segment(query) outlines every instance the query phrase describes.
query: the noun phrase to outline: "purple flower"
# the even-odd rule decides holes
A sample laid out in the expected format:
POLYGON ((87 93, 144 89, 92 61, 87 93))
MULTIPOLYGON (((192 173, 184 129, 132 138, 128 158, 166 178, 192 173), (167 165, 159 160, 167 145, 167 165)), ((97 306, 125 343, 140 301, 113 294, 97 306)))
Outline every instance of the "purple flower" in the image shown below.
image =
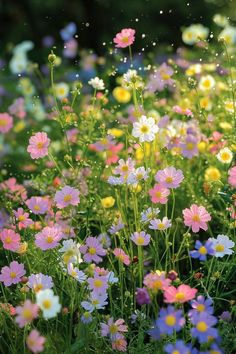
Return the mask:
POLYGON ((182 155, 190 159, 193 157, 198 155, 198 150, 197 146, 198 140, 195 136, 191 135, 187 135, 185 142, 181 143, 180 146, 182 150, 182 155))
POLYGON ((167 87, 173 87, 174 81, 171 77, 172 76, 174 72, 172 68, 165 63, 163 63, 158 69, 154 71, 154 74, 150 75, 148 85, 147 83, 147 88, 149 92, 162 91, 167 87))
POLYGON ((199 295, 196 300, 192 300, 191 303, 192 311, 191 309, 188 313, 189 317, 194 316, 192 315, 199 314, 205 312, 211 315, 212 313, 213 315, 213 306, 212 308, 213 303, 211 299, 209 298, 205 298, 204 296, 200 295, 199 295))
POLYGON ((27 282, 28 287, 37 292, 41 290, 50 289, 52 288, 54 284, 53 285, 52 277, 47 275, 41 274, 43 273, 40 273, 36 274, 31 274, 28 279, 28 284, 27 282))
POLYGON ((118 221, 111 226, 109 230, 108 230, 110 234, 115 234, 119 232, 120 230, 124 228, 124 224, 120 218, 118 221))
POLYGON ((206 241, 205 244, 202 244, 198 239, 195 244, 195 249, 197 250, 190 251, 190 256, 193 258, 197 258, 201 261, 206 261, 207 259, 207 255, 214 255, 215 253, 215 251, 213 247, 213 243, 209 240, 206 241))
POLYGON ((85 311, 81 317, 81 322, 85 324, 87 324, 91 323, 93 319, 91 313, 89 311, 85 311))
POLYGON ((183 316, 182 310, 175 310, 174 306, 169 305, 166 309, 162 308, 159 313, 159 317, 156 322, 162 334, 166 334, 170 335, 175 331, 180 331, 184 325, 185 324, 185 320, 183 316))
POLYGON ((99 241, 94 237, 88 237, 86 240, 86 244, 80 247, 80 251, 83 255, 84 253, 84 261, 90 263, 92 262, 99 263, 103 260, 102 259, 100 256, 104 256, 106 255, 106 251, 103 248, 99 241))
POLYGON ((101 294, 106 293, 106 291, 108 287, 108 281, 107 276, 100 276, 97 274, 95 274, 93 278, 88 278, 88 284, 89 289, 96 293, 101 294))
POLYGON ((151 300, 148 292, 146 288, 137 288, 136 295, 136 301, 139 305, 150 304, 151 302, 151 300))
POLYGON ((61 38, 65 41, 66 41, 70 40, 73 37, 77 30, 76 24, 74 22, 70 22, 69 24, 60 31, 61 38))
POLYGON ((232 316, 231 318, 231 313, 228 311, 223 311, 221 315, 219 317, 222 321, 229 322, 231 322, 232 316))
POLYGON ((215 338, 219 337, 218 336, 218 332, 216 328, 211 328, 217 323, 217 319, 213 316, 205 312, 203 312, 199 314, 194 314, 190 319, 192 323, 195 327, 191 329, 191 333, 193 337, 198 339, 200 343, 204 343, 208 342, 209 338, 209 336, 215 338))
POLYGON ((145 246, 149 244, 151 236, 148 234, 147 234, 143 231, 139 232, 134 232, 131 236, 131 240, 138 246, 145 246))
POLYGON ((175 344, 168 344, 164 346, 165 353, 170 354, 177 353, 186 354, 190 353, 190 349, 188 345, 187 347, 184 342, 181 340, 177 340, 175 344))
POLYGON ((184 178, 182 171, 180 169, 176 170, 174 167, 170 166, 171 167, 166 167, 165 169, 161 170, 158 171, 155 176, 155 180, 160 183, 163 187, 168 188, 178 188, 180 184, 184 178))

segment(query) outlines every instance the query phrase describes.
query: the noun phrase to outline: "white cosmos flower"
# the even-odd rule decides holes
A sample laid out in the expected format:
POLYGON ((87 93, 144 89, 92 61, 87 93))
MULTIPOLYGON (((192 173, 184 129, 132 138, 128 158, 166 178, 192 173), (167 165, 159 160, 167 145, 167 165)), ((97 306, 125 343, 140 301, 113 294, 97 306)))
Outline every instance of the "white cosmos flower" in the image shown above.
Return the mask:
POLYGON ((155 122, 155 120, 151 117, 147 117, 143 115, 137 123, 136 121, 133 125, 132 135, 137 138, 139 138, 140 142, 150 142, 154 140, 155 139, 155 135, 158 131, 158 127, 155 122))
POLYGON ((37 304, 43 312, 43 317, 46 319, 52 318, 56 316, 59 311, 60 313, 61 308, 61 304, 59 302, 59 298, 56 294, 55 296, 53 292, 51 289, 40 290, 36 295, 36 302, 37 304))
POLYGON ((215 252, 215 257, 220 257, 220 258, 226 255, 230 255, 234 253, 235 252, 231 249, 235 246, 235 243, 229 239, 229 238, 227 235, 219 234, 215 240, 215 238, 211 238, 209 239, 212 243, 214 249, 216 253, 215 252))
POLYGON ((66 98, 68 96, 69 92, 69 87, 65 82, 61 82, 55 85, 55 93, 57 98, 61 100, 62 99, 66 98))
POLYGON ((96 78, 92 78, 89 82, 88 80, 88 84, 92 86, 94 89, 99 90, 104 90, 105 88, 105 86, 103 80, 98 78, 99 77, 94 77, 96 78))
POLYGON ((226 148, 221 149, 216 156, 219 161, 225 164, 227 164, 231 163, 233 156, 233 154, 230 149, 226 147, 226 148))
POLYGON ((215 86, 215 79, 210 75, 205 75, 207 76, 202 76, 199 82, 199 89, 203 91, 208 91, 214 88, 215 86))

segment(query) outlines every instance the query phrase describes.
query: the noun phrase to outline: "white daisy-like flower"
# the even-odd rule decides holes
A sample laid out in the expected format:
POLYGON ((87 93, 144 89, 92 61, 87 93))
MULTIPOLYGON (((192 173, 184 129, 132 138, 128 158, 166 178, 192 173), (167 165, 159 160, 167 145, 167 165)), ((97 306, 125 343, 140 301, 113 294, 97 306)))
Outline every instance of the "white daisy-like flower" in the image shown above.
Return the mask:
POLYGON ((199 82, 199 85, 198 86, 200 90, 204 91, 208 91, 214 88, 215 86, 215 79, 210 75, 205 75, 207 76, 202 76, 199 82))
POLYGON ((132 135, 137 138, 139 138, 139 141, 142 142, 150 142, 154 140, 155 139, 155 135, 158 131, 158 127, 156 124, 155 120, 151 117, 147 117, 143 115, 137 123, 136 121, 133 125, 132 135))
POLYGON ((88 84, 92 86, 95 90, 104 90, 105 88, 104 82, 103 80, 98 78, 99 77, 95 77, 95 78, 90 79, 90 81, 88 81, 88 84))
POLYGON ((55 85, 55 94, 57 98, 61 100, 67 97, 69 93, 69 87, 65 82, 61 82, 55 85))
POLYGON ((71 239, 67 240, 64 240, 63 243, 63 247, 59 249, 59 252, 63 253, 63 260, 66 264, 75 262, 79 263, 83 262, 79 248, 81 245, 78 243, 77 243, 71 239))
POLYGON ((234 253, 235 252, 231 249, 235 246, 235 243, 229 239, 229 238, 227 235, 219 234, 215 240, 215 238, 211 238, 209 239, 212 243, 214 249, 216 253, 215 252, 215 257, 220 257, 220 258, 226 255, 230 255, 234 253))
POLYGON ((40 290, 36 295, 36 302, 38 306, 39 306, 43 313, 43 317, 46 319, 52 318, 56 316, 60 311, 61 309, 61 305, 59 302, 59 298, 56 294, 55 296, 53 292, 51 289, 40 290))
POLYGON ((231 163, 233 156, 233 154, 230 149, 226 147, 226 148, 221 149, 216 156, 219 161, 225 164, 227 164, 231 163))
POLYGON ((225 27, 219 35, 219 40, 224 40, 226 44, 231 45, 235 44, 236 42, 236 27, 230 26, 229 25, 225 27))

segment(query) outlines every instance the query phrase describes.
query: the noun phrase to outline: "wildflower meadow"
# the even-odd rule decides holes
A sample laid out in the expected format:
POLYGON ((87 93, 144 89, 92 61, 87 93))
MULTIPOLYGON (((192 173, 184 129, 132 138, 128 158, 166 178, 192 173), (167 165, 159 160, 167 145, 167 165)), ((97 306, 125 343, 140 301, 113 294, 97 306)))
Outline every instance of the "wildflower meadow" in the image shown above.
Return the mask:
POLYGON ((236 231, 236 96, 236 27, 225 15, 215 14, 209 28, 198 22, 182 28, 181 46, 176 51, 172 46, 160 49, 154 42, 152 55, 135 46, 137 38, 142 36, 138 23, 110 34, 110 42, 106 44, 106 55, 100 56, 89 50, 79 48, 76 23, 68 22, 60 31, 61 47, 56 45, 49 36, 44 38, 43 63, 30 59, 37 46, 30 40, 15 43, 5 64, 1 62, 0 101, 0 354, 44 353, 49 354, 106 354, 123 352, 133 354, 236 354, 236 231))

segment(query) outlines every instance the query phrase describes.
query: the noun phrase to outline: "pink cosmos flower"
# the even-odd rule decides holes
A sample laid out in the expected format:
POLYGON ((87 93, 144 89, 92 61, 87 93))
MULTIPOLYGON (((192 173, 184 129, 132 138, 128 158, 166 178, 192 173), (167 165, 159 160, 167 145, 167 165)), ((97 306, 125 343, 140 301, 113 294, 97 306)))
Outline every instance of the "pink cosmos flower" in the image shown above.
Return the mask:
POLYGON ((189 210, 187 208, 183 210, 184 222, 185 225, 191 227, 193 232, 198 232, 201 228, 205 231, 207 230, 208 226, 207 227, 207 222, 211 220, 211 216, 210 215, 203 206, 197 206, 196 204, 192 204, 189 210))
POLYGON ((107 276, 101 276, 97 274, 95 274, 93 278, 88 278, 88 280, 87 280, 89 285, 89 289, 98 294, 102 294, 105 293, 108 287, 108 280, 107 276))
POLYGON ((18 306, 15 308, 16 314, 17 315, 15 319, 20 328, 22 328, 27 324, 31 322, 36 318, 38 317, 38 311, 39 309, 37 304, 33 304, 30 300, 26 300, 22 306, 18 306))
POLYGON ((38 353, 43 351, 44 349, 45 337, 41 336, 39 332, 35 329, 31 331, 26 340, 26 343, 29 350, 34 353, 38 353))
POLYGON ((229 175, 228 182, 232 187, 236 187, 236 166, 232 167, 229 171, 229 175))
POLYGON ((78 205, 80 201, 79 194, 80 194, 79 190, 69 186, 65 186, 59 191, 57 191, 54 199, 58 208, 61 209, 66 207, 69 205, 78 205))
POLYGON ((12 261, 9 266, 4 266, 1 270, 0 277, 0 281, 3 282, 6 287, 13 285, 11 284, 16 284, 20 282, 22 277, 24 276, 26 272, 23 264, 19 263, 16 261, 12 261))
POLYGON ((44 157, 48 155, 48 147, 50 143, 50 140, 45 132, 38 132, 29 139, 29 144, 27 148, 27 152, 29 152, 32 159, 36 159, 44 157))
POLYGON ((49 200, 45 198, 41 197, 32 197, 25 202, 29 209, 35 214, 45 214, 49 209, 49 200))
POLYGON ((85 245, 82 245, 79 249, 82 254, 84 254, 84 261, 90 263, 92 262, 99 263, 103 260, 102 259, 100 256, 104 256, 106 255, 106 251, 103 248, 101 244, 97 239, 96 237, 88 237, 86 240, 86 241, 85 245))
POLYGON ((177 288, 176 288, 173 286, 169 286, 169 287, 165 289, 164 294, 165 302, 170 303, 183 303, 193 299, 195 297, 198 290, 190 287, 190 286, 182 284, 177 288))
POLYGON ((124 144, 122 143, 118 143, 117 145, 111 144, 110 143, 106 152, 106 164, 109 165, 116 163, 119 159, 119 157, 117 153, 123 148, 124 144))
POLYGON ((131 235, 131 239, 136 245, 141 246, 145 246, 149 244, 151 236, 148 234, 147 234, 143 231, 141 232, 135 232, 131 235))
POLYGON ((155 184, 153 189, 149 190, 149 194, 151 197, 151 201, 154 203, 166 204, 168 200, 167 198, 170 193, 169 189, 168 189, 164 187, 160 184, 155 184))
POLYGON ((126 352, 127 348, 127 342, 124 336, 120 334, 117 334, 116 338, 112 342, 112 349, 115 350, 123 352, 126 352))
POLYGON ((135 39, 135 30, 130 28, 126 28, 128 29, 121 29, 123 30, 119 33, 117 33, 115 38, 113 38, 113 41, 116 45, 116 47, 121 48, 125 48, 128 46, 132 45, 135 39))
POLYGON ((27 194, 26 190, 23 185, 17 184, 17 182, 15 178, 14 177, 12 178, 8 178, 10 179, 6 180, 0 184, 0 189, 6 191, 8 196, 8 197, 15 201, 16 200, 19 198, 19 199, 26 200, 27 198, 27 194))
POLYGON ((25 118, 26 114, 25 107, 24 108, 25 101, 23 97, 18 97, 20 98, 15 99, 11 106, 9 106, 9 112, 11 115, 15 115, 17 118, 21 119, 25 118))
POLYGON ((13 118, 7 113, 0 113, 0 132, 3 133, 7 133, 13 126, 13 118))
POLYGON ((13 211, 14 215, 18 222, 18 226, 19 230, 26 228, 31 225, 33 224, 33 222, 29 217, 29 213, 25 212, 24 212, 23 208, 18 208, 17 211, 13 211))
POLYGON ((143 282, 146 287, 156 293, 161 290, 163 291, 164 290, 170 286, 171 280, 165 277, 165 275, 162 271, 162 273, 150 273, 145 276, 143 282))
POLYGON ((59 241, 63 238, 62 237, 61 229, 55 226, 56 227, 44 227, 43 230, 35 235, 35 243, 40 249, 45 250, 52 249, 58 246, 59 245, 59 241))
POLYGON ((0 238, 3 244, 4 249, 10 250, 11 251, 15 251, 19 249, 20 243, 20 235, 14 231, 10 229, 3 229, 0 233, 0 238))
POLYGON ((123 250, 119 248, 115 248, 113 252, 113 253, 119 260, 120 261, 126 265, 128 266, 130 263, 131 262, 129 257, 123 250))
POLYGON ((35 292, 37 293, 38 291, 52 288, 54 284, 53 285, 52 277, 47 275, 41 274, 43 273, 40 273, 36 274, 32 274, 29 276, 27 286, 35 292))
POLYGON ((160 183, 163 187, 168 188, 177 188, 180 184, 184 178, 182 171, 179 169, 177 170, 173 167, 168 167, 163 170, 158 171, 155 176, 155 180, 160 183))

